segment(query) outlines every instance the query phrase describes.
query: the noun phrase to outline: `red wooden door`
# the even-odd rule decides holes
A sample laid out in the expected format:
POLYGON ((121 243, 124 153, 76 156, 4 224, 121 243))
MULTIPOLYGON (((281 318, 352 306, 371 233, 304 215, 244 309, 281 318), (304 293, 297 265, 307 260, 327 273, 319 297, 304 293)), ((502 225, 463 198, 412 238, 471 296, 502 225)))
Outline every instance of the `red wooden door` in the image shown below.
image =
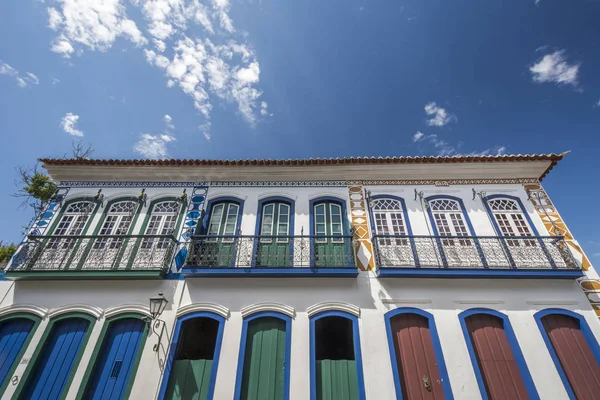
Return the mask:
POLYGON ((474 314, 465 319, 471 342, 474 349, 477 361, 487 394, 490 399, 529 399, 527 391, 519 369, 506 335, 502 319, 488 314, 474 314))
POLYGON ((391 319, 391 326, 398 370, 402 391, 403 398, 411 400, 416 399, 444 399, 444 393, 430 332, 428 318, 419 315, 407 313, 398 315, 391 319))
POLYGON ((596 360, 581 330, 579 321, 569 316, 558 314, 551 314, 542 318, 542 323, 545 330, 548 335, 571 387, 578 400, 592 400, 600 398, 600 366, 596 360))

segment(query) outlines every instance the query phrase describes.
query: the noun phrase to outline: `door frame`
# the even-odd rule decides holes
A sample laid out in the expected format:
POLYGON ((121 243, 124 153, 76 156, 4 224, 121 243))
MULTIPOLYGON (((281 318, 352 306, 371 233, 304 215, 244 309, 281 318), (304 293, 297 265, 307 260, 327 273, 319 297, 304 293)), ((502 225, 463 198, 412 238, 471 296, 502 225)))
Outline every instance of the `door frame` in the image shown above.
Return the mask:
MULTIPOLYGON (((85 372, 77 393, 77 398, 84 398, 85 392, 88 388, 91 376, 95 368, 109 328, 116 321, 127 318, 133 318, 142 320, 148 317, 140 313, 130 312, 115 315, 105 320, 85 372)), ((145 322, 143 330, 138 352, 132 366, 129 379, 124 394, 124 398, 128 398, 132 388, 147 338, 149 330, 149 324, 145 322)))
POLYGON ((24 342, 12 365, 7 372, 6 378, 4 382, 0 383, 0 397, 3 395, 7 388, 8 384, 12 377, 22 358, 38 328, 42 320, 39 316, 28 312, 14 312, 0 317, 0 324, 5 323, 13 319, 28 319, 33 321, 33 325, 29 332, 27 337, 24 342))
POLYGON ((358 389, 358 400, 366 400, 364 384, 364 380, 362 360, 360 336, 358 320, 357 316, 348 312, 333 310, 328 310, 310 316, 310 400, 317 400, 317 376, 316 353, 316 321, 322 318, 331 317, 340 317, 351 321, 352 325, 353 335, 354 353, 357 371, 358 389))
POLYGON ((265 317, 273 317, 284 321, 286 328, 285 364, 284 381, 284 393, 283 400, 289 400, 290 377, 291 361, 290 363, 291 349, 291 324, 292 318, 288 315, 274 311, 264 311, 252 314, 246 317, 244 316, 241 336, 235 385, 234 400, 239 400, 241 395, 246 346, 249 323, 254 320, 265 317))
POLYGON ((252 263, 251 265, 253 269, 256 265, 257 251, 260 240, 259 238, 262 233, 261 233, 263 210, 264 206, 272 203, 277 204, 282 203, 288 205, 289 207, 288 236, 292 237, 289 239, 290 262, 290 267, 294 267, 293 258, 294 254, 295 220, 295 201, 294 199, 282 196, 271 196, 259 200, 258 203, 257 214, 255 229, 255 237, 253 245, 252 263))
POLYGON ((37 363, 41 354, 48 342, 49 337, 56 323, 65 319, 80 318, 87 320, 89 323, 86 333, 81 343, 81 347, 76 355, 70 372, 64 385, 64 389, 60 399, 63 400, 67 396, 75 374, 78 368, 97 320, 96 316, 82 312, 69 312, 71 313, 62 314, 50 319, 44 330, 43 334, 39 342, 37 343, 36 348, 26 368, 14 393, 12 398, 19 399, 31 374, 37 363))
POLYGON ((392 324, 391 320, 398 315, 407 314, 413 314, 424 317, 428 320, 428 325, 440 376, 442 381, 443 391, 446 399, 451 400, 454 398, 439 338, 435 322, 434 316, 430 313, 418 308, 410 307, 402 307, 391 310, 384 314, 390 357, 397 400, 404 400, 402 394, 402 386, 400 379, 394 343, 394 334, 392 330, 392 324))
POLYGON ((556 314, 567 316, 578 320, 580 327, 580 329, 596 361, 600 364, 600 345, 598 344, 598 340, 590 328, 584 316, 581 315, 572 311, 558 308, 548 308, 537 312, 534 314, 534 318, 551 357, 565 389, 570 399, 576 400, 576 397, 570 384, 552 343, 543 325, 542 318, 549 315, 556 314))
POLYGON ((217 373, 223 335, 225 319, 222 315, 207 311, 198 311, 185 314, 178 318, 175 327, 173 335, 173 339, 169 347, 168 354, 161 380, 160 389, 157 399, 162 400, 165 396, 172 366, 177 349, 179 338, 181 334, 182 326, 183 322, 190 319, 201 318, 209 318, 217 321, 219 324, 212 363, 211 372, 211 376, 206 400, 212 400, 214 395, 214 391, 217 373))
POLYGON ((486 390, 482 372, 477 360, 475 349, 471 340, 466 322, 466 318, 473 315, 482 314, 490 315, 498 318, 503 321, 503 328, 512 351, 524 384, 530 399, 540 399, 540 398, 521 350, 520 346, 510 323, 508 316, 498 311, 485 308, 472 308, 464 311, 458 315, 463 334, 480 392, 483 400, 488 400, 488 396, 486 390))

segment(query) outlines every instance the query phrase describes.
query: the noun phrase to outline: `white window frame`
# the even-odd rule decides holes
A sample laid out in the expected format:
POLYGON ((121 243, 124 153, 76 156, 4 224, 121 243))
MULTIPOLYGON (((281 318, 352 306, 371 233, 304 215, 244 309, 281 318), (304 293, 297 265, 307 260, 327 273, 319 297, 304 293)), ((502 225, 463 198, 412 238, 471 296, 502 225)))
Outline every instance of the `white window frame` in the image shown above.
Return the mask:
MULTIPOLYGON (((473 234, 470 230, 460 202, 456 200, 447 198, 438 198, 440 199, 429 200, 429 206, 436 201, 447 201, 452 202, 456 205, 456 209, 448 210, 434 210, 430 208, 434 223, 439 236, 450 236, 458 238, 468 236, 472 236, 473 234), (445 222, 449 232, 441 232, 440 220, 441 218, 445 222), (461 224, 464 229, 464 232, 460 232, 461 224)), ((455 241, 454 239, 444 238, 441 239, 444 246, 453 246, 457 243, 461 246, 471 246, 472 244, 470 239, 462 239, 455 241)))
MULTIPOLYGON (((239 219, 240 206, 238 203, 226 201, 211 205, 211 213, 208 224, 207 236, 237 236, 237 230, 239 219), (214 220, 215 212, 218 207, 221 207, 221 214, 217 222, 214 220), (233 225, 233 233, 227 233, 228 226, 230 226, 233 225), (229 220, 229 217, 235 215, 235 219, 232 224, 229 220), (216 234, 211 233, 213 226, 216 226, 216 234), (236 210, 234 214, 231 213, 232 207, 236 210), (224 215, 226 219, 222 219, 224 215), (222 235, 218 233, 222 231, 222 235)), ((230 243, 234 242, 235 238, 221 238, 221 243, 230 243)), ((215 242, 219 240, 218 238, 209 238, 207 241, 215 242)))
MULTIPOLYGON (((488 205, 497 226, 502 237, 534 237, 534 232, 524 212, 517 201, 509 198, 500 197, 488 200, 488 205), (510 202, 514 204, 515 209, 494 209, 492 203, 497 200, 510 202), (517 219, 520 219, 522 226, 517 225, 517 219), (508 224, 501 222, 502 217, 508 224)), ((521 242, 526 246, 536 246, 537 243, 526 240, 522 241, 518 240, 513 240, 507 239, 506 241, 509 246, 519 246, 521 242)))

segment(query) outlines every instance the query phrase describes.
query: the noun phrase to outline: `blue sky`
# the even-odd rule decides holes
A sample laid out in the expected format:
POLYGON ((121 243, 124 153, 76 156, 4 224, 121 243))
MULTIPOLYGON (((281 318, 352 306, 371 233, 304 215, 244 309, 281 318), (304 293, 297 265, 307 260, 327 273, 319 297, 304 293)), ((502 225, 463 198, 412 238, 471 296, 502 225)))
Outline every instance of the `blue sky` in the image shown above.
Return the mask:
POLYGON ((600 147, 600 24, 600 0, 512 0, 416 0, 412 1, 338 0, 95 0, 7 0, 0 2, 0 129, 6 145, 1 161, 0 203, 3 207, 0 240, 20 241, 20 227, 28 221, 31 210, 17 211, 20 200, 13 198, 16 165, 33 165, 38 157, 59 156, 69 152, 73 139, 93 144, 97 158, 261 158, 532 153, 572 151, 543 183, 565 219, 590 256, 600 260, 599 210, 586 202, 599 196, 597 151, 600 147))

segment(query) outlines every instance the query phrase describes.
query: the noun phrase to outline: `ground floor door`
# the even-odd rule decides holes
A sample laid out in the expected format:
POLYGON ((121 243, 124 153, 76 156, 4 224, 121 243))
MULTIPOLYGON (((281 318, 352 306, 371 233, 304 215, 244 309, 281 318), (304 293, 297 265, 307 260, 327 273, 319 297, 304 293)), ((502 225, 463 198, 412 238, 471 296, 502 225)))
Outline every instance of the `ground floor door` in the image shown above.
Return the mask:
POLYGON ((122 399, 129 382, 133 378, 132 373, 140 348, 145 328, 143 320, 135 318, 123 318, 110 323, 106 334, 86 392, 85 398, 95 400, 122 399))
POLYGON ((286 329, 285 321, 272 317, 265 317, 255 319, 249 322, 246 344, 241 395, 241 400, 282 400, 284 395, 284 385, 285 367, 286 329))
POLYGON ((13 318, 0 323, 0 382, 5 382, 5 379, 9 378, 8 374, 15 362, 17 357, 20 353, 34 325, 34 321, 27 318, 13 318))
POLYGON ((407 313, 397 315, 391 319, 391 327, 396 360, 402 392, 402 399, 444 399, 445 397, 429 327, 429 321, 425 316, 407 313))
POLYGON ((46 341, 26 383, 22 399, 58 399, 66 389, 66 385, 76 360, 82 348, 82 344, 89 326, 89 321, 83 318, 66 318, 55 323, 46 341))

